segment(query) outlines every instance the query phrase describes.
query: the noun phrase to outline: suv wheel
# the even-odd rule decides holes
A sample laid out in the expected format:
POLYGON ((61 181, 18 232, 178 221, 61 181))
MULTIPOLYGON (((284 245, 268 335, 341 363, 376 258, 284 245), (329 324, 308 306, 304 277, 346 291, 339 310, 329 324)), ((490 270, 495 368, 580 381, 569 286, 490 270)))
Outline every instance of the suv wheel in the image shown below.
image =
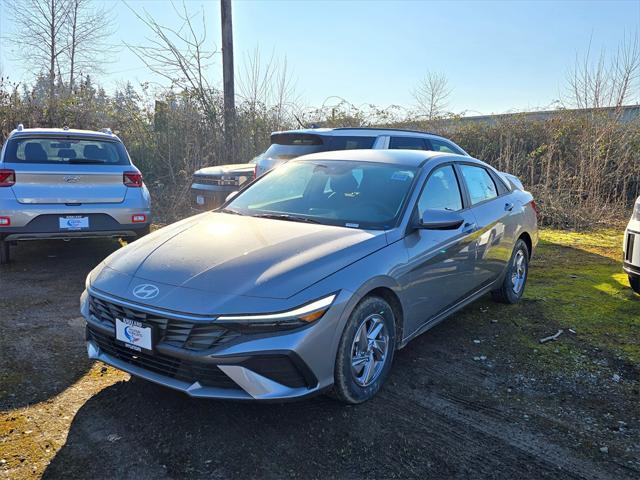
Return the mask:
POLYGON ((499 288, 491 292, 494 300, 502 303, 513 304, 518 302, 523 295, 526 284, 528 274, 529 256, 529 251, 525 242, 521 238, 516 242, 506 274, 502 283, 499 288))
POLYGON ((8 264, 10 260, 10 243, 4 240, 0 240, 0 265, 4 264, 8 264))
POLYGON ((629 275, 629 282, 632 289, 638 294, 640 294, 640 276, 633 276, 629 275))
POLYGON ((334 380, 333 395, 342 402, 353 404, 361 403, 373 397, 379 390, 389 373, 392 363, 395 350, 395 319, 392 308, 386 301, 379 297, 371 296, 361 301, 352 313, 346 325, 339 344, 334 370, 334 380))

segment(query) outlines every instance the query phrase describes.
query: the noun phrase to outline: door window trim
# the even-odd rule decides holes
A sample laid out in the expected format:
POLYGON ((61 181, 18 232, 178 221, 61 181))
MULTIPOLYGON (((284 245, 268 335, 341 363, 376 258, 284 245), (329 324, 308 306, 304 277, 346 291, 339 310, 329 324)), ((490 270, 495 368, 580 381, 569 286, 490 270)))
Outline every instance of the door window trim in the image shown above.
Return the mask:
POLYGON ((466 197, 469 205, 469 208, 473 208, 498 199, 502 197, 511 193, 508 189, 505 193, 500 193, 500 190, 497 185, 495 180, 494 175, 490 168, 471 162, 459 161, 455 162, 456 168, 459 174, 459 178, 461 178, 466 197), (480 202, 473 204, 471 200, 470 194, 460 168, 461 165, 466 165, 484 169, 492 180, 496 188, 497 196, 489 199, 486 199, 480 202))
POLYGON ((418 208, 419 206, 419 202, 423 194, 427 184, 432 175, 440 169, 449 166, 451 166, 458 185, 462 204, 462 209, 456 211, 456 213, 464 212, 470 208, 466 192, 466 188, 461 185, 461 178, 455 162, 445 162, 434 167, 429 173, 421 185, 420 190, 416 198, 412 211, 411 218, 415 220, 415 216, 419 214, 418 208))

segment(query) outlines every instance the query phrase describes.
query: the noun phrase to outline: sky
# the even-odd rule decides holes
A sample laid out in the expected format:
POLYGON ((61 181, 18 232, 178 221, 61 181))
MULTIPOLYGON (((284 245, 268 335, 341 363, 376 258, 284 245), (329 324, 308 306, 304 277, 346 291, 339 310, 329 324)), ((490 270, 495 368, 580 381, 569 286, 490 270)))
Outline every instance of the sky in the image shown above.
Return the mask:
MULTIPOLYGON (((640 0, 606 1, 395 1, 233 0, 235 64, 238 73, 249 54, 258 48, 264 58, 286 59, 298 92, 306 105, 336 103, 331 97, 341 97, 358 106, 369 103, 384 107, 394 104, 409 107, 414 103, 411 92, 429 70, 446 75, 452 92, 448 110, 469 115, 550 108, 565 92, 565 78, 577 58, 585 55, 590 45, 592 54, 612 53, 625 38, 640 32, 640 0)), ((114 48, 106 53, 112 60, 98 81, 109 90, 126 81, 136 84, 146 81, 161 82, 122 43, 143 45, 150 33, 121 0, 95 1, 109 5, 115 18, 114 48)), ((6 6, 0 1, 0 66, 4 75, 16 81, 28 81, 32 78, 6 40, 13 28, 6 6)), ((218 0, 186 0, 186 9, 191 12, 204 12, 211 47, 220 49, 220 8, 218 0)), ((144 10, 164 25, 178 27, 178 19, 170 2, 163 0, 128 0, 128 5, 138 11, 144 10)), ((219 54, 208 73, 215 84, 221 85, 221 58, 219 54)))

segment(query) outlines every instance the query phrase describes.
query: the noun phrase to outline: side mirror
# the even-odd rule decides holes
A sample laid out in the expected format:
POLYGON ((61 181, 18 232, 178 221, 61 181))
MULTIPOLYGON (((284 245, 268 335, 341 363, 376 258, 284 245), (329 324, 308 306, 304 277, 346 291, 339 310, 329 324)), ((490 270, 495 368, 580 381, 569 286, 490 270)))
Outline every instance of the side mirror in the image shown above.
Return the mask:
POLYGON ((423 217, 418 223, 417 228, 435 230, 453 230, 458 228, 463 224, 464 220, 462 216, 456 212, 445 210, 425 210, 423 217))
POLYGON ((237 191, 233 191, 228 194, 225 200, 225 202, 228 202, 234 198, 239 192, 237 191))

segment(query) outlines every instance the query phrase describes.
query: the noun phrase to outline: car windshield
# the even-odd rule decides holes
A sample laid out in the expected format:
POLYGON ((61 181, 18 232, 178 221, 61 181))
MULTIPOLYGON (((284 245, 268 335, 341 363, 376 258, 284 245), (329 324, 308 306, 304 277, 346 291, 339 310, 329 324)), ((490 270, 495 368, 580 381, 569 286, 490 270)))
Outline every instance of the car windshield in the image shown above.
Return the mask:
POLYGON ((120 142, 99 140, 90 138, 57 137, 23 137, 9 140, 6 151, 5 162, 10 163, 62 164, 93 164, 126 165, 130 163, 124 147, 120 142))
POLYGON ((335 160, 327 161, 312 161, 290 162, 276 169, 253 184, 234 198, 223 211, 240 214, 366 229, 389 229, 395 225, 411 188, 416 174, 415 168, 389 164, 335 160))

